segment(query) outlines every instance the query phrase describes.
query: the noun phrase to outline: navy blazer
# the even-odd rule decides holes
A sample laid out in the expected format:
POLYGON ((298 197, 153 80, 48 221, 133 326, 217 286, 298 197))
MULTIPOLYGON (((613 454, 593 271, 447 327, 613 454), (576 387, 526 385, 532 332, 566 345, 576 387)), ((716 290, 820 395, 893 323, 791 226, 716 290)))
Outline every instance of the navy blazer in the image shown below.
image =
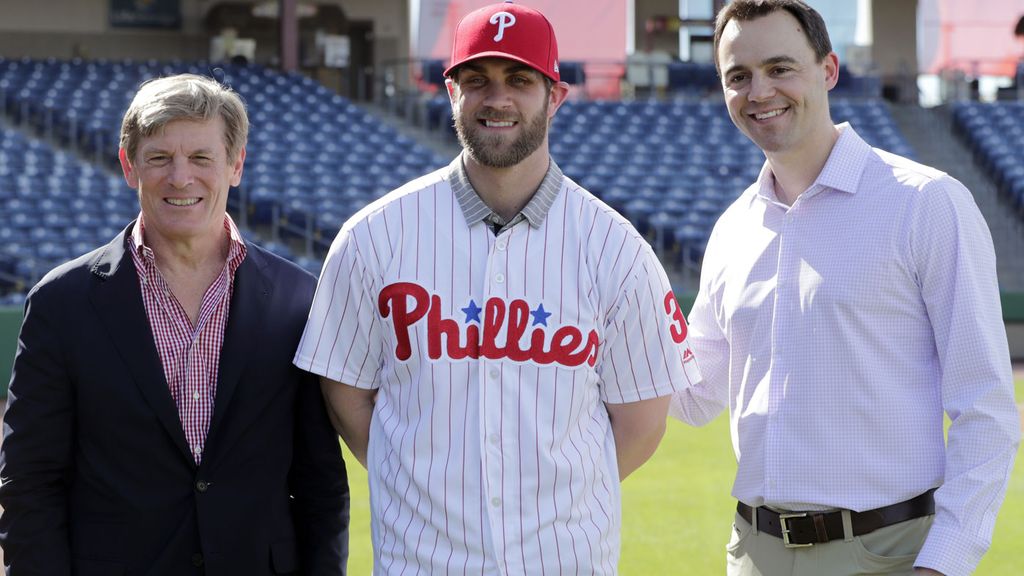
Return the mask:
POLYGON ((315 377, 291 365, 315 290, 315 278, 296 266, 252 244, 236 273, 220 363, 214 407, 201 465, 194 464, 163 370, 142 301, 136 269, 127 249, 131 225, 111 243, 51 271, 28 295, 10 386, 0 461, 0 537, 9 576, 46 575, 256 576, 278 574, 337 576, 344 574, 348 550, 349 497, 345 466, 315 377))

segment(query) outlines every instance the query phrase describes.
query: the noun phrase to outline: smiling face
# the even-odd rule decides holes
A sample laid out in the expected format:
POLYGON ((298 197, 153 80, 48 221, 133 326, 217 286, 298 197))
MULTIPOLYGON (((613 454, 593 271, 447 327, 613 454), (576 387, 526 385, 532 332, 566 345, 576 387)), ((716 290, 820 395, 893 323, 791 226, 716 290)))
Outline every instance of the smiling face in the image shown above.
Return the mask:
POLYGON ((219 117, 204 121, 182 120, 171 121, 151 135, 141 140, 134 158, 129 158, 125 149, 120 150, 121 165, 128 185, 137 190, 144 219, 147 244, 179 244, 207 240, 219 240, 224 234, 223 225, 229 188, 240 183, 245 155, 244 147, 235 158, 229 158, 224 135, 224 121, 219 117))
POLYGON ((765 16, 745 21, 731 20, 724 28, 718 52, 725 98, 730 116, 735 125, 769 156, 815 150, 828 140, 833 129, 828 106, 828 91, 835 86, 838 76, 838 60, 833 52, 818 61, 797 19, 782 9, 765 16))
POLYGON ((508 168, 516 165, 535 153, 547 154, 547 133, 549 121, 566 95, 558 83, 549 90, 542 75, 534 69, 515 61, 499 58, 485 58, 462 64, 448 82, 456 129, 460 142, 471 158, 485 166, 495 168, 508 168))

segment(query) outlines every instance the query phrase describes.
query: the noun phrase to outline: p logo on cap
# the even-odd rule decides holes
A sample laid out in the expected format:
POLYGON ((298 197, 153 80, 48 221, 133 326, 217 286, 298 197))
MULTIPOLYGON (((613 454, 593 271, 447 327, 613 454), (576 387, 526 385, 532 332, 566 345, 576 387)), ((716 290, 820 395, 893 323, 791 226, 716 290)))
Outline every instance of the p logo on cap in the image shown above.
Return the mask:
POLYGON ((545 16, 536 10, 519 5, 506 2, 486 6, 470 13, 461 20, 455 31, 450 65, 443 74, 450 77, 457 67, 469 61, 488 57, 505 58, 520 62, 536 70, 556 82, 560 80, 557 45, 553 28, 545 16))
POLYGON ((493 14, 489 20, 490 23, 498 26, 498 32, 494 38, 494 42, 499 42, 503 39, 505 28, 510 27, 515 25, 516 19, 514 15, 503 11, 493 14))

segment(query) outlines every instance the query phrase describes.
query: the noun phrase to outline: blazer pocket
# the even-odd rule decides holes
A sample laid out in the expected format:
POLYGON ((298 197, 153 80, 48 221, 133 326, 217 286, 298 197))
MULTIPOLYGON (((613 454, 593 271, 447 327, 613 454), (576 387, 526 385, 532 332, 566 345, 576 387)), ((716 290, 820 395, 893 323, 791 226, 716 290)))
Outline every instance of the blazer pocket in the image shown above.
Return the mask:
POLYGON ((73 558, 72 562, 74 576, 123 576, 127 574, 127 567, 123 564, 115 562, 103 561, 78 558, 73 558))
POLYGON ((294 540, 275 541, 271 545, 271 562, 275 574, 290 574, 298 571, 298 566, 296 544, 294 540))

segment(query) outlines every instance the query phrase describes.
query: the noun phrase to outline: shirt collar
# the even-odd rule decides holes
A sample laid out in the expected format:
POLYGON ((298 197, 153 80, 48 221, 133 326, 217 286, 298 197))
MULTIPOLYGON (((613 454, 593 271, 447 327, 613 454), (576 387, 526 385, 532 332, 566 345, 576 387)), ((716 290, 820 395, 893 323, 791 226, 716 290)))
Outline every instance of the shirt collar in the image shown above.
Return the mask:
MULTIPOLYGON (((463 154, 459 154, 449 165, 446 175, 467 222, 471 225, 485 221, 491 214, 495 214, 483 201, 470 182, 463 160, 463 154)), ((552 158, 550 159, 547 172, 539 187, 530 200, 520 213, 533 228, 539 228, 549 212, 562 187, 563 173, 552 158)))
MULTIPOLYGON (((824 166, 808 192, 812 193, 825 189, 832 189, 851 194, 855 194, 871 150, 870 146, 859 136, 849 123, 845 122, 836 126, 839 136, 824 166)), ((777 201, 774 176, 767 160, 763 165, 757 180, 759 196, 771 201, 777 201)))
MULTIPOLYGON (((229 269, 232 275, 244 259, 247 253, 247 249, 239 231, 229 214, 225 213, 224 228, 228 235, 230 241, 227 262, 229 269)), ((144 261, 155 262, 155 255, 150 247, 145 245, 144 238, 145 222, 141 211, 131 233, 131 240, 136 252, 144 261)))

